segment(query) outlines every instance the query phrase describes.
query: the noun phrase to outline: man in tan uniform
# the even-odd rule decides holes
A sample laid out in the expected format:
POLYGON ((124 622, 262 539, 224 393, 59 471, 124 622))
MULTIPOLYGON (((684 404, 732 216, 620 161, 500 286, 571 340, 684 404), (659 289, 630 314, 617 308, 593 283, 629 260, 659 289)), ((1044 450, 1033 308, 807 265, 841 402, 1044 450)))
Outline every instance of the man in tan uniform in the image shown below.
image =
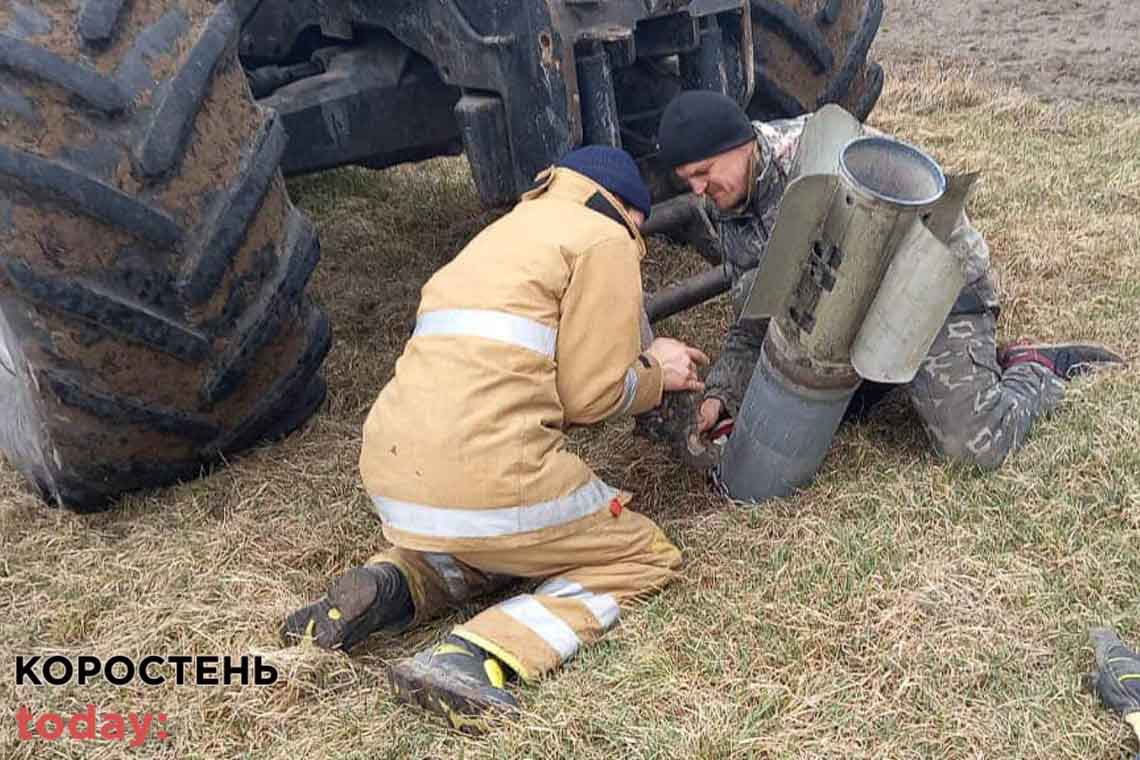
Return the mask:
POLYGON ((325 598, 289 615, 285 637, 348 649, 376 630, 416 624, 515 578, 542 580, 536 588, 490 608, 454 629, 441 644, 391 667, 390 677, 398 697, 447 716, 456 728, 476 725, 472 716, 491 707, 510 708, 518 703, 504 687, 504 669, 530 682, 560 665, 615 624, 621 603, 669 583, 681 555, 652 521, 628 508, 631 495, 602 482, 579 457, 565 450, 564 428, 644 412, 660 404, 663 390, 702 390, 696 367, 708 361, 700 351, 664 337, 642 346, 640 261, 646 249, 638 228, 649 210, 649 193, 629 155, 618 149, 592 146, 572 152, 542 174, 513 211, 487 228, 424 286, 414 333, 366 420, 360 464, 363 479, 393 547, 336 580, 325 598))

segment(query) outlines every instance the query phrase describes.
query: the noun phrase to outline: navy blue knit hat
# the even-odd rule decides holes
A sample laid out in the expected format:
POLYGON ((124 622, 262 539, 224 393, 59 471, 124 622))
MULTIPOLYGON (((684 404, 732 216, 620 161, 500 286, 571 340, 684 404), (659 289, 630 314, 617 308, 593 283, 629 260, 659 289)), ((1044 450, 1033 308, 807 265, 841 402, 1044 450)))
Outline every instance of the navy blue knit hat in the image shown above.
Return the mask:
POLYGON ((607 190, 621 198, 625 203, 641 211, 647 218, 651 213, 651 201, 650 192, 631 156, 623 149, 598 145, 590 145, 568 152, 555 165, 570 169, 593 180, 607 190))
POLYGON ((694 90, 682 92, 671 101, 664 111, 658 129, 658 159, 666 166, 672 168, 708 158, 736 147, 756 138, 747 114, 732 98, 715 91, 694 90))

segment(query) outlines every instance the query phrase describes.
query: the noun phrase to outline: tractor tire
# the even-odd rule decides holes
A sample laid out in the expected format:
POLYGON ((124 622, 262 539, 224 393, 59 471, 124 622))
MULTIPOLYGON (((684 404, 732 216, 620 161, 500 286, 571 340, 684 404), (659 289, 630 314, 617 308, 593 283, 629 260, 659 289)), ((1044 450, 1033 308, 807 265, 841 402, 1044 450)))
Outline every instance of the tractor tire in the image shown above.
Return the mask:
POLYGON ((332 340, 327 316, 303 294, 320 254, 313 224, 291 204, 278 167, 287 139, 277 114, 254 105, 234 49, 247 6, 197 0, 78 0, 66 3, 7 3, 0 14, 0 447, 49 501, 83 511, 102 508, 123 492, 190 479, 227 455, 294 430, 319 407, 326 391, 318 370, 332 340))
POLYGON ((752 119, 767 120, 797 116, 835 102, 862 121, 870 114, 882 90, 884 78, 882 68, 868 58, 868 52, 881 23, 883 10, 882 0, 750 0, 755 56, 755 89, 747 110, 752 119))

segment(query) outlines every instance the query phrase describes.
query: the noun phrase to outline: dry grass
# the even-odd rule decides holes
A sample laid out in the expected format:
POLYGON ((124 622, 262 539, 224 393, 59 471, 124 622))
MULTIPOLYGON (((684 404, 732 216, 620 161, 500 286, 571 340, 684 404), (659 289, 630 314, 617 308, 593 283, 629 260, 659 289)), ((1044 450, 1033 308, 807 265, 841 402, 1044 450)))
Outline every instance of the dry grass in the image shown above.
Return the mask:
MULTIPOLYGON (((609 480, 638 492, 640 508, 657 518, 685 551, 684 579, 625 618, 615 633, 551 680, 522 692, 529 716, 480 740, 467 739, 388 699, 383 664, 424 644, 474 607, 401 639, 380 639, 357 658, 278 650, 275 629, 286 611, 321 592, 330 575, 368 556, 381 542, 355 472, 360 424, 401 347, 422 281, 491 217, 480 211, 461 159, 378 173, 350 169, 292 183, 293 195, 321 225, 325 255, 313 289, 333 315, 338 340, 328 362, 331 402, 307 429, 281 444, 255 452, 205 480, 130 498, 112 514, 81 517, 40 507, 9 468, 0 468, 0 659, 9 669, 16 653, 122 654, 266 654, 285 676, 270 688, 131 687, 15 688, 8 669, 1 688, 0 756, 126 756, 125 747, 16 742, 13 706, 72 710, 94 702, 100 709, 165 711, 173 740, 140 751, 158 757, 791 757, 1119 758, 1129 742, 1125 729, 1076 688, 1090 661, 1085 628, 1103 620, 1140 642, 1140 372, 1135 368, 1073 385, 1061 412, 1039 426, 1026 449, 996 475, 984 476, 947 466, 929 455, 913 415, 897 400, 867 425, 844 429, 817 484, 799 496, 759 509, 736 509, 707 495, 700 482, 618 426, 583 434, 575 441, 609 480)), ((951 169, 984 169, 987 182, 972 211, 990 240, 1005 292, 1004 335, 1094 338, 1140 357, 1140 117, 1116 109, 1044 107, 1018 94, 977 86, 957 71, 894 69, 874 123, 927 146, 951 169)), ((672 320, 666 330, 714 348, 727 313, 722 302, 672 320)), ((697 269, 697 256, 656 245, 647 269, 653 286, 697 269)))

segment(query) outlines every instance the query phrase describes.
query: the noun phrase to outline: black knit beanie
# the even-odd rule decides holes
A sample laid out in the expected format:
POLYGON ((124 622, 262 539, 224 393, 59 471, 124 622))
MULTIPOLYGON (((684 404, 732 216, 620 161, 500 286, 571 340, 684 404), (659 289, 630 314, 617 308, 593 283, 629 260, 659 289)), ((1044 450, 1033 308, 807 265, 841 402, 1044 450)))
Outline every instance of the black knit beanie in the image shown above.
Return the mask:
POLYGON ((742 108, 730 97, 714 91, 695 90, 683 92, 673 99, 664 111, 658 130, 659 159, 665 165, 671 168, 712 157, 756 138, 748 117, 742 108))

